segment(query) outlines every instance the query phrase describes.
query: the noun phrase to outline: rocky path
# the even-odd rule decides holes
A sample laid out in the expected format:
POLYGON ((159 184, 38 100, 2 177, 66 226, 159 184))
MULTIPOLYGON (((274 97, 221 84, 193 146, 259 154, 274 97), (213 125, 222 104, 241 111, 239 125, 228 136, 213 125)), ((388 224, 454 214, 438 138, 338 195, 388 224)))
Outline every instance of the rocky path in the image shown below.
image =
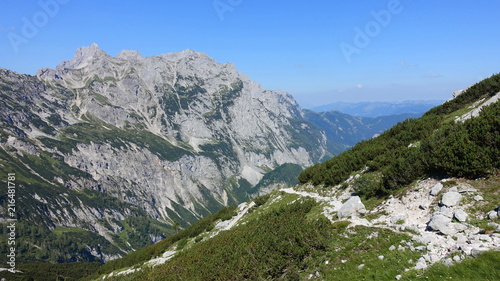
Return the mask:
MULTIPOLYGON (((406 241, 405 245, 394 246, 394 250, 409 250, 413 251, 426 249, 425 253, 415 264, 414 269, 423 269, 436 262, 443 261, 449 265, 464 259, 468 256, 477 256, 482 252, 490 250, 500 250, 500 234, 496 233, 482 234, 481 229, 470 223, 472 218, 467 212, 470 207, 485 199, 469 184, 461 183, 446 188, 444 184, 447 180, 438 181, 433 179, 428 179, 419 182, 414 186, 408 189, 405 194, 399 197, 391 197, 372 210, 368 212, 358 196, 349 196, 349 190, 344 191, 341 195, 329 197, 320 195, 313 192, 298 191, 291 188, 281 189, 282 192, 315 198, 317 201, 326 202, 323 214, 332 221, 336 221, 340 219, 351 221, 351 226, 358 225, 387 228, 400 232, 404 232, 412 236, 412 241, 406 241), (370 220, 364 218, 365 214, 377 218, 370 220)), ((491 219, 499 218, 500 210, 496 209, 489 212, 487 216, 491 219)), ((489 226, 500 232, 500 225, 490 221, 489 226)))

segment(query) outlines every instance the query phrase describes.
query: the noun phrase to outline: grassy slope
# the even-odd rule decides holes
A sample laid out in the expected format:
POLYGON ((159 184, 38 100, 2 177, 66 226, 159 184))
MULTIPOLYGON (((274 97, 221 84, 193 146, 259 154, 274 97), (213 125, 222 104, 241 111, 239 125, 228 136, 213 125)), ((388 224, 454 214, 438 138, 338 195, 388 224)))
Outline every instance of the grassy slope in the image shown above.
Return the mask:
MULTIPOLYGON (((239 225, 210 239, 211 228, 206 229, 186 241, 169 243, 170 250, 181 246, 185 248, 168 262, 153 268, 142 266, 142 270, 132 274, 108 278, 106 280, 279 280, 307 280, 312 276, 321 280, 393 280, 401 273, 403 280, 442 280, 446 277, 455 280, 497 280, 498 271, 495 266, 500 258, 500 252, 490 252, 476 259, 468 259, 451 267, 438 263, 425 270, 411 270, 406 272, 427 250, 413 251, 390 250, 391 246, 405 246, 407 241, 411 241, 411 237, 404 233, 398 233, 384 228, 359 226, 349 227, 349 222, 345 221, 329 222, 318 210, 319 204, 312 199, 282 192, 276 191, 269 195, 255 199, 258 203, 239 225)), ((499 181, 491 180, 484 188, 485 193, 499 181)), ((141 268, 140 263, 127 268, 141 268)))
POLYGON ((406 275, 400 280, 443 280, 466 281, 482 280, 487 281, 492 281, 499 280, 500 276, 500 267, 498 266, 500 263, 500 252, 488 252, 476 258, 467 260, 449 267, 441 263, 435 265, 423 272, 413 271, 406 275))

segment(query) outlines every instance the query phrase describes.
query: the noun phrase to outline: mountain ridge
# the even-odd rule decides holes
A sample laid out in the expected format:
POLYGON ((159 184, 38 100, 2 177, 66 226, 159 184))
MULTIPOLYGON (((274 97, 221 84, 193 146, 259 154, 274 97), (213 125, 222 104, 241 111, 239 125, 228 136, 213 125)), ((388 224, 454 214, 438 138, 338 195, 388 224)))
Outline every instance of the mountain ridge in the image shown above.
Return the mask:
POLYGON ((408 101, 394 102, 368 102, 370 101, 362 102, 338 102, 311 108, 311 110, 321 113, 326 111, 337 110, 353 116, 370 117, 379 117, 383 116, 407 114, 421 115, 430 109, 443 103, 445 101, 439 100, 406 100, 408 101))

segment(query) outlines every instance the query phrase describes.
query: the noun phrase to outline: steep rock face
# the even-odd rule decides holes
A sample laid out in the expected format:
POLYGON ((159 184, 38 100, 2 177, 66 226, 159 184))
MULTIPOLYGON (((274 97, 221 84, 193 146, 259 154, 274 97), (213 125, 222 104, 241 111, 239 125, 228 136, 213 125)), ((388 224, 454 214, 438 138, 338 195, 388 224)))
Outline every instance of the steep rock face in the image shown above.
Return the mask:
MULTIPOLYGON (((39 72, 38 77, 49 84, 59 83, 77 95, 70 106, 76 108, 78 119, 94 117, 118 128, 142 128, 185 150, 173 160, 170 155, 156 157, 129 147, 120 153, 109 154, 110 148, 101 150, 99 146, 79 146, 70 166, 83 167, 97 179, 111 175, 137 180, 143 178, 145 182, 138 182, 144 189, 151 188, 150 196, 174 199, 177 194, 183 202, 189 202, 192 196, 203 205, 203 199, 198 186, 205 186, 219 203, 227 204, 228 197, 220 182, 233 176, 240 176, 254 186, 266 171, 285 163, 297 163, 303 166, 311 165, 325 154, 324 137, 310 129, 296 103, 289 94, 264 90, 257 84, 238 72, 232 64, 221 65, 204 54, 188 50, 179 53, 143 58, 138 52, 124 51, 112 58, 94 45, 78 49, 73 60, 64 62, 57 66, 56 70, 44 69, 39 72), (92 168, 91 161, 100 159, 115 159, 114 167, 106 169, 92 168), (295 142, 295 136, 310 136, 312 132, 317 134, 306 141, 295 142), (137 175, 143 166, 150 166, 150 173, 137 175), (120 159, 133 159, 119 166, 120 159), (170 187, 167 193, 161 192, 166 186, 170 187)), ((158 209, 162 217, 167 217, 164 213, 165 202, 158 209)), ((188 210, 197 212, 192 204, 187 203, 188 210)), ((123 184, 120 188, 130 190, 131 185, 123 184)), ((106 188, 117 188, 113 185, 106 188)))
MULTIPOLYGON (((76 226, 97 233, 115 244, 117 238, 111 235, 135 228, 120 222, 129 217, 156 219, 165 234, 175 219, 185 225, 226 205, 246 200, 253 196, 249 193, 264 174, 285 163, 292 163, 307 166, 319 161, 326 153, 326 139, 324 133, 306 121, 300 108, 290 95, 282 92, 266 90, 243 74, 238 73, 232 63, 220 64, 204 54, 188 50, 182 52, 151 57, 143 57, 136 51, 123 51, 113 58, 94 45, 79 49, 72 60, 63 62, 54 69, 41 69, 35 77, 19 74, 5 70, 0 71, 2 103, 1 118, 2 170, 9 170, 15 163, 20 167, 17 172, 26 178, 35 177, 33 183, 19 182, 26 190, 26 197, 35 190, 42 190, 27 204, 25 216, 39 219, 51 228, 76 226), (108 198, 104 207, 96 197, 108 198)), ((131 247, 126 238, 120 249, 126 252, 131 247)))

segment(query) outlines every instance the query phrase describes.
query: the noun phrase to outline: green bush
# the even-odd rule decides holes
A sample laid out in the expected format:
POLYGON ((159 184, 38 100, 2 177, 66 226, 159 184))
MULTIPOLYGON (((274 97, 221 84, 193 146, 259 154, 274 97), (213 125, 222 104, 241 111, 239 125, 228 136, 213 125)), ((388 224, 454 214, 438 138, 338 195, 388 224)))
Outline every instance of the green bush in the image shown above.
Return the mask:
POLYGON ((138 280, 252 280, 297 279, 301 270, 307 267, 310 258, 327 249, 331 235, 331 223, 325 218, 310 220, 305 217, 316 203, 313 199, 304 199, 267 213, 257 219, 250 220, 246 224, 237 226, 230 231, 222 232, 212 239, 195 244, 187 251, 181 252, 166 264, 158 267, 153 271, 138 276, 138 280))
POLYGON ((254 200, 255 204, 257 207, 265 204, 269 199, 271 195, 272 194, 268 194, 266 195, 265 195, 258 197, 255 199, 254 200))
POLYGON ((171 236, 155 244, 138 250, 129 254, 122 258, 105 263, 97 272, 88 278, 89 280, 103 274, 108 274, 115 270, 135 265, 147 261, 164 253, 169 248, 179 241, 185 239, 186 243, 188 238, 194 238, 205 231, 209 231, 213 229, 214 223, 222 218, 235 213, 236 206, 229 206, 223 208, 216 213, 210 215, 203 219, 196 222, 192 225, 177 234, 171 236))

